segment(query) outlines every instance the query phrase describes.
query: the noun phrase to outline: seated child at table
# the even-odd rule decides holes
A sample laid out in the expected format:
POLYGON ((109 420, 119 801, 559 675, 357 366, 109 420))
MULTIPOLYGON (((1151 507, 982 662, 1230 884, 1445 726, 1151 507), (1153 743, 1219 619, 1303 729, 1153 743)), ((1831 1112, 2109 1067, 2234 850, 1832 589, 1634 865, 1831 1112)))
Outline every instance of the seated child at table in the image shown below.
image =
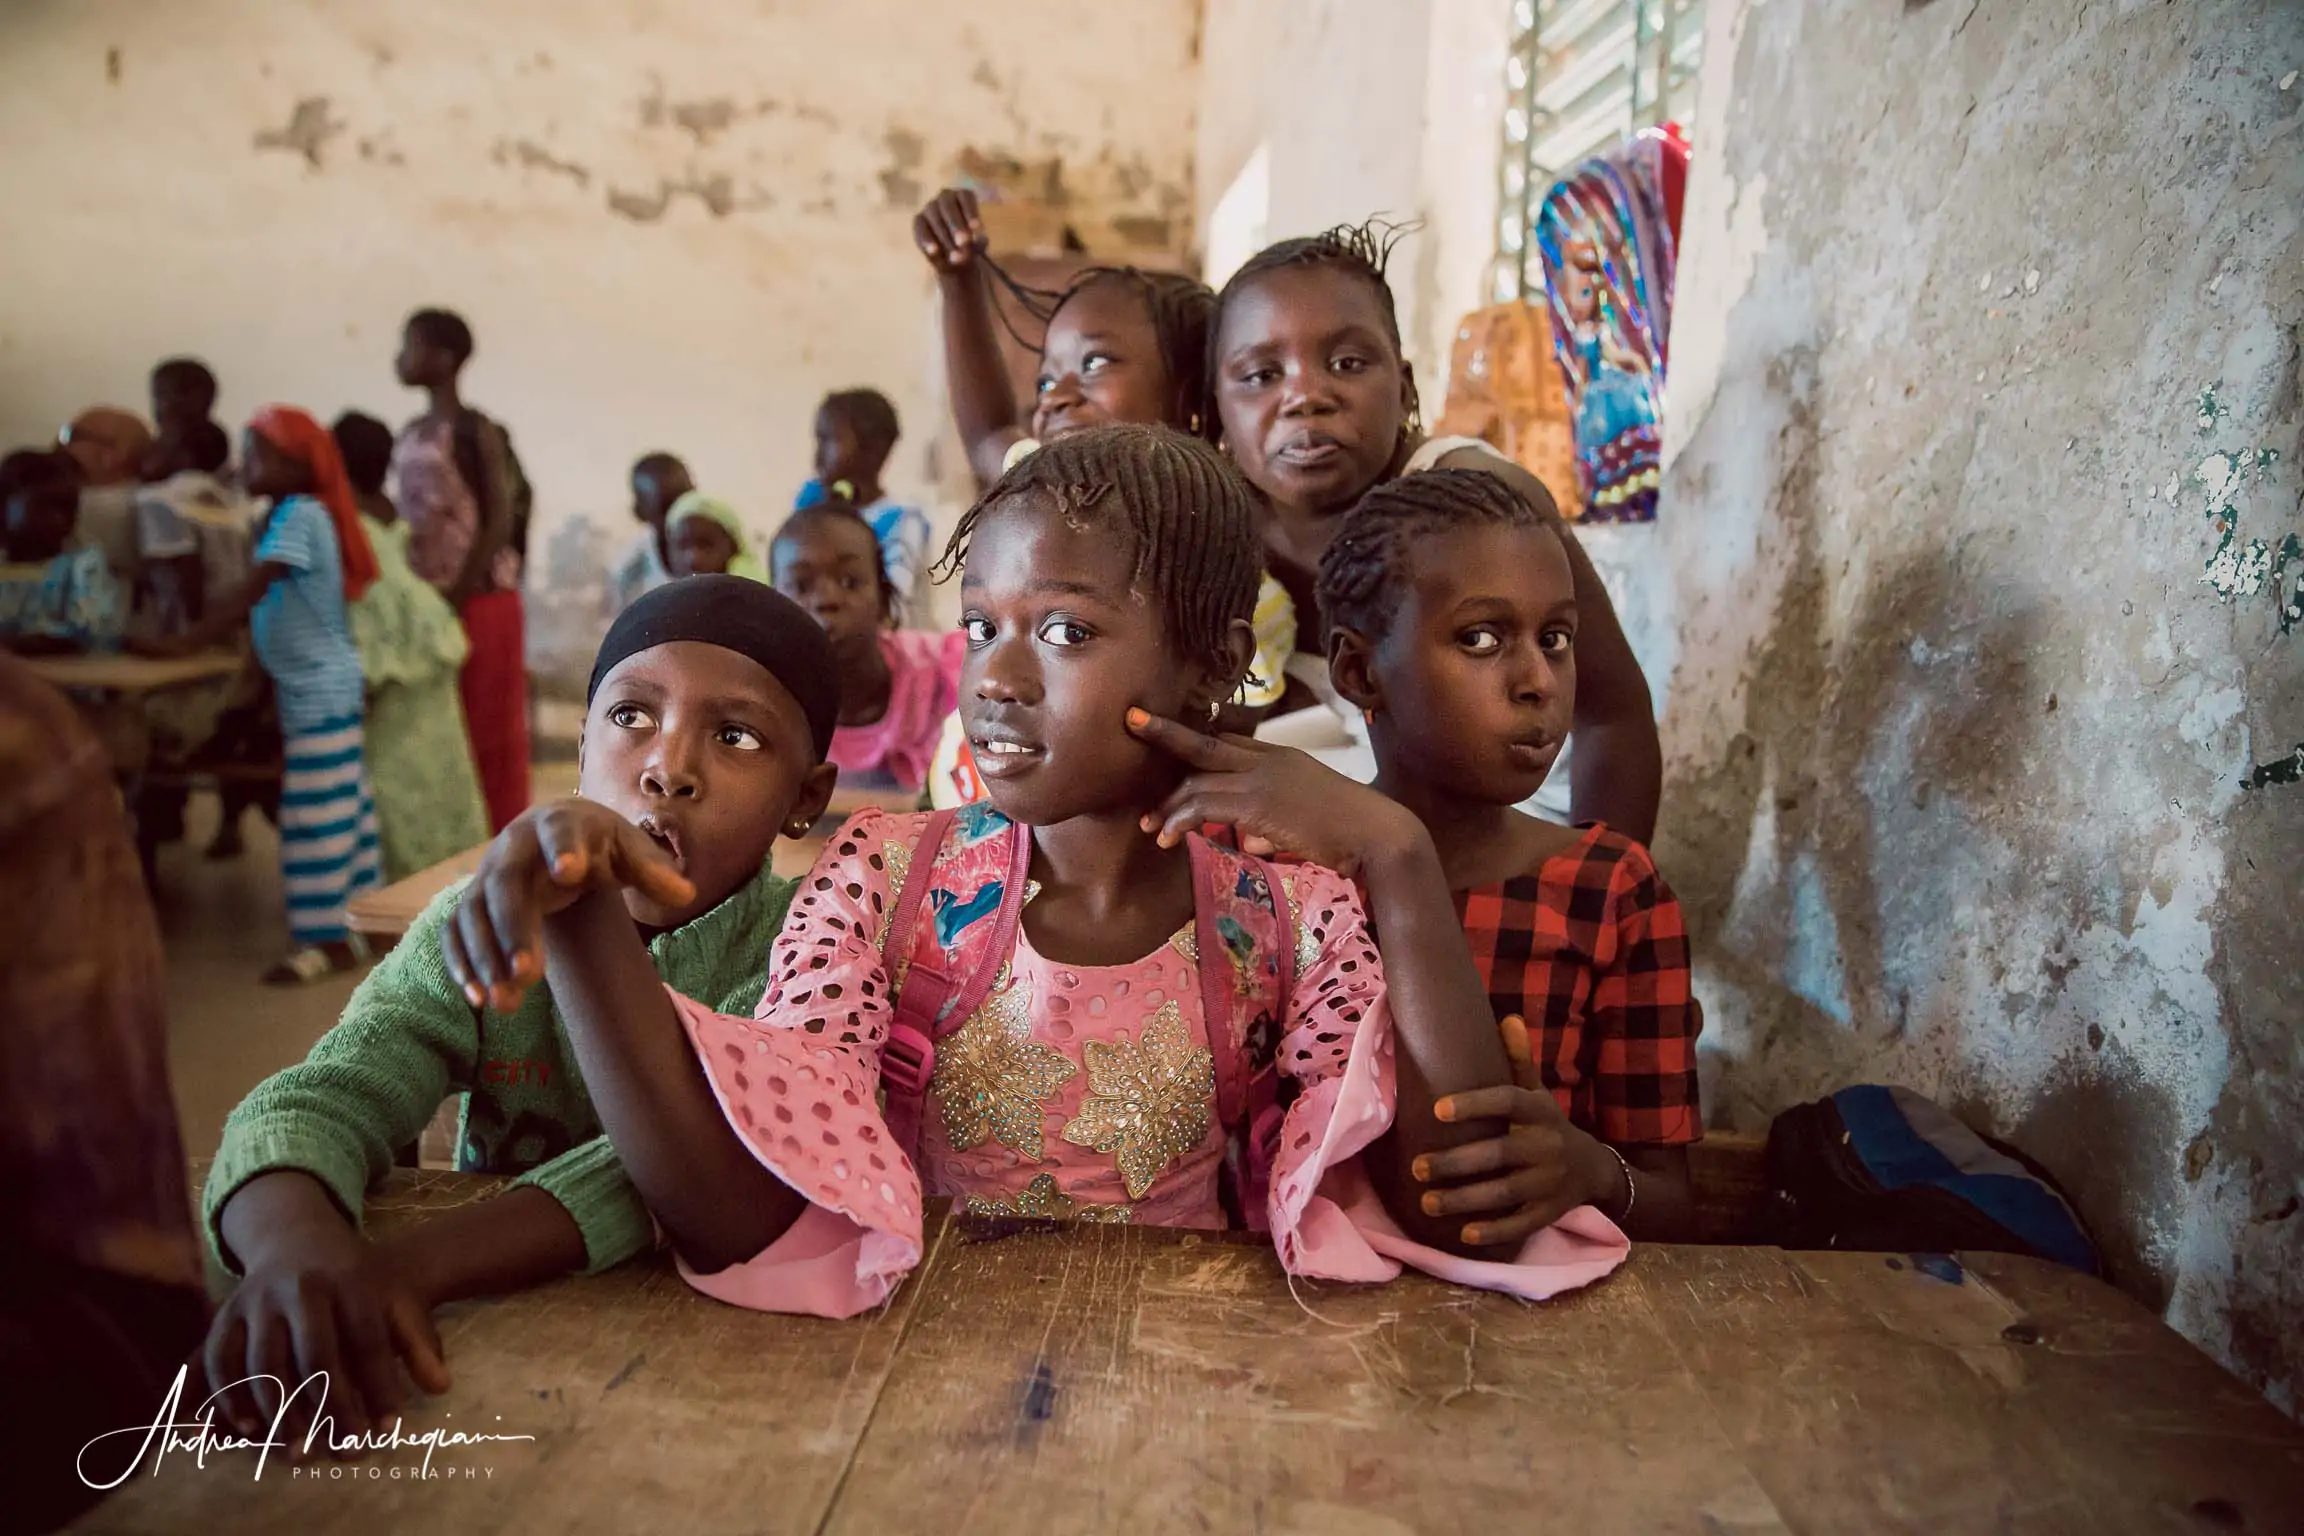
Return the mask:
POLYGON ((930 528, 925 512, 888 494, 880 480, 901 433, 895 406, 879 391, 866 388, 832 392, 821 401, 814 422, 816 477, 803 491, 794 510, 805 510, 833 498, 849 501, 873 532, 893 591, 893 623, 908 623, 921 579, 927 574, 930 528))
POLYGON ((415 574, 408 555, 410 531, 383 490, 394 442, 391 428, 372 416, 348 411, 331 427, 378 567, 378 578, 349 612, 366 688, 365 749, 376 809, 383 879, 402 880, 487 839, 487 814, 463 713, 458 679, 469 649, 464 629, 441 593, 415 574))
POLYGON ((540 850, 499 841, 458 912, 463 972, 471 996, 547 979, 617 1151, 698 1289, 739 1305, 846 1317, 878 1304, 921 1258, 923 1197, 948 1193, 989 1214, 1269 1230, 1289 1271, 1333 1279, 1386 1280, 1404 1259, 1441 1274, 1539 1297, 1598 1278, 1623 1260, 1625 1240, 1603 1217, 1580 1211, 1485 1264, 1417 1208, 1410 1170, 1417 1157, 1492 1134, 1483 1122, 1442 1123, 1430 1110, 1436 1095, 1511 1086, 1510 1068, 1456 929, 1430 839, 1405 810, 1292 754, 1337 793, 1282 798, 1264 830, 1361 873, 1395 960, 1380 967, 1360 900, 1343 877, 1308 864, 1283 871, 1192 837, 1155 842, 1136 824, 1180 779, 1174 759, 1129 734, 1131 716, 1207 724, 1246 668, 1259 563, 1254 509, 1245 485, 1211 446, 1163 429, 1119 425, 1067 436, 1020 463, 963 519, 955 535, 969 649, 963 704, 993 800, 955 812, 853 817, 820 858, 775 946, 757 1019, 728 1014, 665 990, 633 937, 617 887, 642 876, 651 851, 621 820, 595 807, 540 850))
POLYGON ((922 787, 942 729, 955 712, 965 637, 959 630, 933 632, 893 629, 896 593, 883 566, 883 549, 852 503, 836 496, 793 514, 776 533, 769 549, 774 585, 810 613, 827 631, 839 675, 841 706, 830 754, 845 786, 916 791, 922 787))
POLYGON ((213 419, 220 389, 214 373, 198 359, 182 356, 164 360, 154 368, 149 378, 150 404, 159 442, 184 441, 203 426, 217 426, 213 419))
MULTIPOLYGON (((1547 1166, 1524 1175, 1523 1195, 1544 1213, 1590 1203, 1640 1237, 1666 1241, 1685 1236, 1690 1208, 1687 1146, 1703 1136, 1695 1056, 1702 1011, 1693 996, 1685 915, 1642 844, 1596 821, 1571 829, 1515 811, 1541 784, 1570 728, 1583 614, 1562 522, 1548 497, 1533 503, 1512 480, 1486 470, 1450 468, 1401 477, 1373 490, 1341 521, 1320 563, 1318 597, 1331 626, 1330 671, 1339 693, 1367 715, 1379 771, 1374 787, 1416 812, 1431 831, 1487 994, 1525 1080, 1546 1090, 1505 1104, 1466 1094, 1466 1113, 1508 1113, 1516 1128, 1560 1149, 1547 1166)), ((1434 1154, 1436 1175, 1464 1172, 1462 1152, 1434 1154)))
POLYGON ((611 564, 606 583, 611 618, 642 594, 671 579, 665 524, 674 503, 695 488, 690 471, 678 457, 660 450, 642 456, 630 469, 630 484, 633 516, 641 525, 622 554, 611 564))
POLYGON ((666 539, 671 576, 682 577, 706 574, 731 574, 766 583, 767 573, 751 549, 749 537, 739 514, 728 502, 700 491, 690 490, 674 502, 666 518, 666 539))
POLYGON ((377 567, 334 441, 320 424, 301 410, 274 405, 257 412, 243 439, 243 481, 250 494, 271 499, 252 552, 253 571, 229 592, 217 596, 188 631, 144 648, 164 655, 215 647, 248 624, 257 659, 273 682, 285 745, 279 841, 292 950, 263 977, 271 985, 301 985, 356 965, 364 957, 347 924, 345 904, 378 880, 377 834, 363 738, 365 689, 347 612, 376 579, 377 567))
POLYGON ((93 546, 71 548, 81 491, 70 479, 55 474, 12 491, 0 513, 0 534, 4 534, 6 563, 0 566, 0 644, 22 655, 58 654, 114 650, 121 644, 127 616, 128 596, 112 573, 103 550, 93 546))
MULTIPOLYGON (((246 1277, 220 1316, 207 1350, 211 1380, 228 1383, 267 1360, 294 1358, 291 1379, 326 1368, 376 1416, 398 1401, 397 1353, 428 1388, 444 1379, 429 1312, 447 1301, 615 1265, 650 1246, 650 1221, 605 1136, 566 1031, 557 983, 471 1000, 450 977, 450 959, 488 940, 461 914, 454 886, 428 906, 305 1060, 259 1085, 230 1117, 202 1202, 207 1229, 223 1262, 246 1277), (463 1094, 456 1158, 460 1169, 521 1176, 512 1190, 373 1245, 357 1231, 363 1197, 451 1094, 463 1094), (366 1341, 370 1357, 347 1360, 334 1341, 366 1341)), ((613 820, 651 857, 615 908, 652 978, 713 1009, 746 1013, 764 990, 768 952, 796 887, 768 867, 776 835, 804 835, 827 803, 835 774, 821 764, 835 705, 827 643, 818 626, 766 586, 736 578, 706 576, 645 593, 614 622, 595 659, 579 756, 579 799, 532 809, 499 835, 498 847, 553 848, 570 809, 613 820)))

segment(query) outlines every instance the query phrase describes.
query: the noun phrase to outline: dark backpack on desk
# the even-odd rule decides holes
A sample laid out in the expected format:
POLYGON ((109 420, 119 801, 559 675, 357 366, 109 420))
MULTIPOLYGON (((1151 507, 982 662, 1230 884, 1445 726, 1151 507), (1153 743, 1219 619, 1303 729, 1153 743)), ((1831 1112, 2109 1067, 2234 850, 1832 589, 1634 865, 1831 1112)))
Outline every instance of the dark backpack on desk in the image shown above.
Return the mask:
POLYGON ((1784 1112, 1771 1124, 1765 1161, 1778 1240, 1784 1247, 1883 1252, 2009 1252, 2047 1259, 2092 1275, 2100 1273, 2097 1250, 2065 1195, 2042 1168, 2011 1146, 1980 1134, 1929 1098, 1907 1089, 1863 1084, 1784 1112))

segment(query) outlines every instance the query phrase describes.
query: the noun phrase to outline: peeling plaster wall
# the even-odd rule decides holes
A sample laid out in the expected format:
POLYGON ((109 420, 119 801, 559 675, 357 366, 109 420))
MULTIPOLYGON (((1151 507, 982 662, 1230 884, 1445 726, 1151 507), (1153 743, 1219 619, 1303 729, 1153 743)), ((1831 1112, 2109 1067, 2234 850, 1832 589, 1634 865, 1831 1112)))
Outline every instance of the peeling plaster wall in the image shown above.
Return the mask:
POLYGON ((1205 232, 1219 200, 1262 145, 1269 156, 1268 240, 1287 238, 1378 215, 1424 226, 1400 247, 1391 274, 1407 354, 1436 416, 1455 325, 1465 313, 1486 301, 1486 270, 1492 254, 1509 12, 1504 0, 1207 0, 1198 140, 1197 227, 1205 232))
POLYGON ((2300 666, 2298 321, 2304 320, 2304 9, 2259 1, 1752 0, 1713 5, 1675 324, 1664 526, 1679 608, 1662 859, 1698 925, 1714 1117, 1745 1126, 1852 1080, 1899 1080, 1931 1092, 2043 1160, 2065 1180, 2106 1246, 2115 1278, 2292 1412, 2304 1387, 2304 881, 2304 666, 2300 666))
POLYGON ((890 479, 899 490, 926 487, 942 410, 929 272, 909 240, 910 215, 970 149, 993 159, 1062 160, 1062 190, 1082 212, 1189 232, 1199 0, 1138 0, 1093 8, 1052 0, 798 0, 743 6, 688 0, 420 0, 237 5, 221 0, 12 0, 0 13, 0 196, 14 212, 0 292, 0 432, 9 443, 45 438, 76 409, 98 399, 142 406, 150 364, 179 350, 206 356, 222 376, 228 418, 277 397, 329 414, 355 404, 397 423, 416 408, 389 373, 400 319, 425 302, 459 308, 479 334, 468 395, 510 424, 538 489, 530 647, 539 668, 580 677, 601 624, 595 585, 603 557, 630 535, 624 472, 641 450, 673 447, 765 533, 809 469, 811 408, 824 389, 869 382, 891 394, 908 424, 890 479))

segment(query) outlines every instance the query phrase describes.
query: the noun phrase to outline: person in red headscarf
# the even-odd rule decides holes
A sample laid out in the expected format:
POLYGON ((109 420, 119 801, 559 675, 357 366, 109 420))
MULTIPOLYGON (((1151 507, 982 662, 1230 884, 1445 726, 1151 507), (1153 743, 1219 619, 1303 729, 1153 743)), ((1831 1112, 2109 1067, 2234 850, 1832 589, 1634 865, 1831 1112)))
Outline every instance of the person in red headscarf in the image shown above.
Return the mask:
POLYGON ((345 903, 380 880, 377 825, 364 752, 364 682, 347 610, 377 578, 379 568, 337 446, 328 429, 302 410, 276 405, 259 410, 246 429, 242 454, 243 487, 270 502, 251 553, 254 570, 241 587, 211 606, 190 632, 146 651, 178 652, 211 647, 249 622, 258 661, 273 680, 286 752, 279 831, 292 950, 264 979, 275 985, 301 984, 355 965, 363 956, 346 922, 345 903))

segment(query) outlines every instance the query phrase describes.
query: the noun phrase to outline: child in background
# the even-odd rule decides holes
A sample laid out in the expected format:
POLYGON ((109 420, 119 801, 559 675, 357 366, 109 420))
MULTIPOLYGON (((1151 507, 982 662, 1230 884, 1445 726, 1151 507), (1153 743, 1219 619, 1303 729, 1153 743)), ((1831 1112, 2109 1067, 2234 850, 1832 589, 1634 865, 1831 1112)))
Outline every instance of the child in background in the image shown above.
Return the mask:
POLYGON ((220 388, 212 371, 202 362, 189 356, 164 360, 153 369, 149 379, 151 407, 159 443, 185 443, 203 427, 220 427, 213 419, 220 388))
POLYGON ((141 468, 143 483, 135 503, 137 540, 157 633, 178 633, 199 618, 209 592, 229 590, 246 574, 256 508, 221 476, 229 458, 229 438, 218 424, 204 419, 158 437, 146 453, 141 468))
MULTIPOLYGON (((1273 572, 1288 586, 1299 615, 1314 614, 1318 564, 1341 519, 1370 489, 1402 475, 1439 467, 1476 469, 1504 478, 1531 504, 1551 505, 1549 494, 1529 472, 1471 439, 1425 439, 1385 271, 1389 237, 1349 227, 1269 246, 1242 266, 1219 296, 1210 337, 1212 392, 1224 446, 1267 503, 1266 550, 1273 572)), ((1605 821, 1638 840, 1652 835, 1660 795, 1661 752, 1648 688, 1602 584, 1572 532, 1562 530, 1581 617, 1582 657, 1575 703, 1572 817, 1605 821)), ((1320 652, 1325 630, 1318 622, 1299 630, 1298 646, 1320 652)))
POLYGON ((366 686, 365 749, 379 827, 383 878, 395 882, 482 843, 488 835, 486 810, 471 753, 457 682, 469 648, 462 626, 439 593, 415 575, 407 557, 408 530, 383 490, 393 447, 392 431, 378 419, 354 412, 341 416, 331 428, 377 564, 377 580, 351 609, 350 620, 366 686))
POLYGON ((270 985, 301 985, 355 965, 364 957, 346 923, 345 903, 378 881, 378 834, 363 742, 364 686, 347 610, 374 583, 379 570, 334 440, 320 424, 301 410, 275 405, 256 413, 243 438, 242 479, 249 493, 271 499, 253 550, 254 572, 235 589, 213 601, 190 632, 146 648, 169 655, 213 646, 250 623, 257 658, 273 681, 285 746, 280 839, 292 951, 263 978, 270 985))
MULTIPOLYGON (((936 271, 941 292, 948 388, 971 465, 985 486, 1040 443, 1088 426, 1126 422, 1162 426, 1214 440, 1216 422, 1207 397, 1207 348, 1215 298, 1206 285, 1182 275, 1123 268, 1090 268, 1055 295, 1018 289, 1018 297, 1045 322, 1036 397, 1028 424, 1020 420, 1000 353, 986 277, 999 272, 984 254, 986 238, 975 193, 948 188, 915 217, 914 238, 936 271)), ((1296 610, 1286 589, 1265 575, 1252 614, 1257 649, 1238 699, 1229 701, 1220 723, 1227 731, 1248 732, 1283 703, 1286 662, 1298 643, 1296 610)))
MULTIPOLYGON (((444 1363, 429 1313, 450 1301, 613 1266, 651 1246, 650 1221, 606 1137, 573 1056, 553 986, 471 1000, 450 979, 449 958, 469 951, 453 887, 423 912, 304 1061, 261 1083, 229 1118, 202 1200, 206 1228, 223 1265, 246 1276, 219 1315, 205 1354, 211 1387, 292 1358, 291 1380, 329 1369, 331 1407, 383 1424, 401 1399, 397 1356, 428 1391, 445 1387, 444 1363), (463 1095, 456 1166, 467 1171, 519 1175, 512 1189, 376 1243, 358 1231, 363 1196, 451 1093, 463 1095), (389 1340, 380 1358, 346 1358, 349 1340, 389 1340)), ((701 577, 647 592, 614 621, 595 658, 579 750, 579 799, 528 812, 500 840, 535 853, 556 840, 570 808, 614 822, 628 842, 618 919, 655 979, 707 1007, 743 1014, 766 986, 766 958, 796 886, 769 868, 775 837, 804 835, 824 809, 835 774, 821 764, 835 708, 827 640, 806 616, 765 586, 731 577, 701 577)), ((260 1420, 244 1389, 225 1400, 225 1415, 243 1428, 260 1420)), ((568 865, 572 896, 590 876, 568 865)))
POLYGON ((471 330, 460 316, 429 308, 409 317, 394 367, 401 384, 427 393, 427 411, 406 426, 395 445, 392 469, 395 505, 410 528, 409 563, 456 609, 471 646, 459 680, 468 732, 494 831, 499 829, 528 804, 530 789, 528 694, 520 584, 532 495, 505 428, 462 401, 459 378, 475 347, 471 330))
POLYGON ((672 506, 695 487, 686 464, 670 453, 658 451, 644 455, 631 466, 630 481, 634 519, 642 525, 625 550, 611 566, 606 580, 611 618, 644 593, 671 580, 666 524, 672 506))
MULTIPOLYGON (((1518 1135, 1533 1135, 1558 1148, 1546 1186, 1523 1193, 1549 1211, 1589 1202, 1642 1238, 1685 1239, 1690 1209, 1687 1145, 1702 1137, 1695 1046, 1700 1027, 1683 912, 1641 843, 1596 822, 1571 830, 1515 811, 1543 781, 1568 731, 1585 625, 1564 525, 1550 501, 1526 498, 1510 480, 1487 470, 1440 469, 1397 479, 1372 491, 1339 523, 1320 564, 1318 597, 1331 625, 1330 670, 1339 693, 1367 714, 1379 767, 1375 788, 1413 811, 1432 833, 1487 992, 1518 1064, 1533 1067, 1544 1092, 1500 1100, 1465 1094, 1464 1113, 1508 1113, 1518 1135)), ((1468 1171, 1457 1151, 1434 1154, 1435 1177, 1468 1171)))
POLYGON ((103 550, 92 546, 72 548, 81 492, 74 480, 56 470, 13 489, 0 509, 0 535, 4 535, 6 564, 0 567, 0 644, 21 655, 40 655, 116 650, 122 641, 128 610, 127 594, 111 572, 103 550))
POLYGON ((1380 969, 1358 898, 1340 876, 1308 865, 1285 872, 1192 837, 1154 841, 1136 823, 1179 782, 1174 759, 1130 735, 1130 720, 1208 721, 1247 667, 1258 564, 1253 503, 1232 469, 1204 442, 1127 425, 1069 435, 1021 462, 963 519, 955 535, 969 649, 963 707, 995 801, 956 812, 853 818, 818 861, 776 946, 757 1020, 715 1013, 664 991, 632 937, 620 893, 652 853, 612 812, 578 805, 542 847, 499 840, 457 915, 468 997, 548 980, 617 1151, 700 1291, 742 1305, 846 1317, 878 1304, 921 1257, 923 1194, 953 1193, 979 1213, 1220 1227, 1231 1216, 1269 1230, 1289 1271, 1339 1279, 1389 1279, 1400 1261, 1536 1297, 1591 1280, 1620 1264, 1626 1245, 1605 1219, 1583 1212, 1518 1248, 1518 1264, 1484 1264, 1411 1240, 1401 1229, 1458 1242, 1418 1210, 1409 1171, 1417 1158, 1485 1130, 1432 1117, 1434 1095, 1510 1084, 1510 1072, 1454 926, 1430 838, 1402 808, 1290 755, 1336 789, 1282 804, 1263 831, 1358 869, 1399 963, 1380 969), (996 988, 965 997, 943 979, 997 974, 996 988))
POLYGON ((729 503, 701 491, 690 490, 673 503, 665 523, 669 571, 674 578, 708 574, 731 574, 766 583, 767 573, 751 549, 749 536, 738 513, 729 503))
POLYGON ((944 723, 954 715, 966 638, 959 631, 931 632, 895 629, 896 593, 882 564, 882 548, 852 503, 834 498, 793 514, 776 533, 769 552, 775 588, 801 605, 827 631, 839 676, 840 714, 829 755, 847 786, 915 791, 922 789, 944 723))
POLYGON ((819 405, 814 424, 817 479, 811 484, 815 494, 801 497, 801 508, 835 496, 850 501, 871 528, 881 548, 883 564, 895 594, 895 623, 906 623, 927 565, 928 521, 921 509, 901 503, 886 492, 880 479, 901 433, 898 415, 892 403, 876 389, 853 389, 829 393, 819 405))

